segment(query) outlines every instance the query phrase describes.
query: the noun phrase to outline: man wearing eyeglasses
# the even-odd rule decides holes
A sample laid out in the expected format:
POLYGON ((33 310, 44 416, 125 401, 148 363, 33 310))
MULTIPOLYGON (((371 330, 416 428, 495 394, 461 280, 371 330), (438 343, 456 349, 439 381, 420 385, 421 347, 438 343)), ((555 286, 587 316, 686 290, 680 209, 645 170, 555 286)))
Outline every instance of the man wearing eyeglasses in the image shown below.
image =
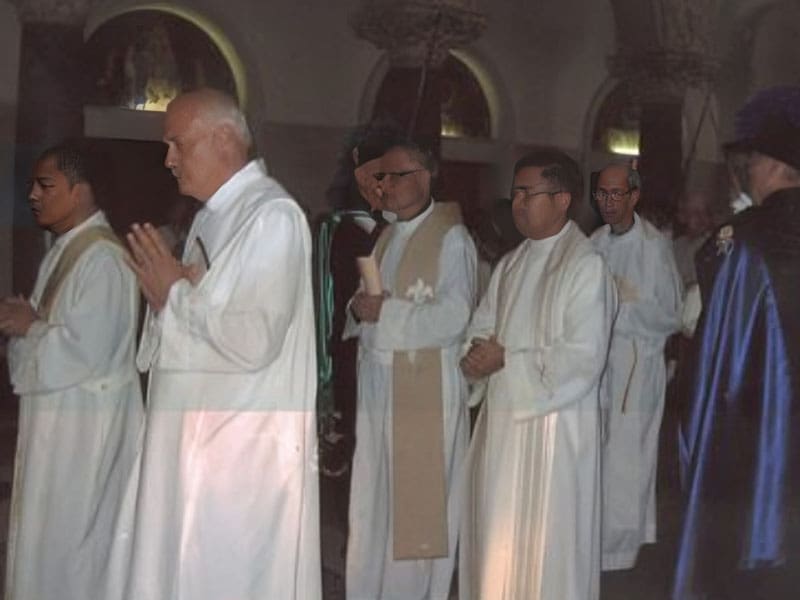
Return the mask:
POLYGON ((603 489, 602 566, 604 570, 628 569, 634 567, 641 544, 656 542, 655 489, 659 431, 662 417, 666 384, 664 345, 670 335, 679 330, 682 305, 682 284, 669 241, 651 224, 634 212, 640 193, 639 173, 627 164, 611 164, 600 172, 594 196, 605 225, 592 234, 592 241, 608 263, 617 284, 620 306, 614 326, 606 376, 610 398, 605 419, 606 426, 603 453, 603 489))
POLYGON ((476 280, 476 251, 455 204, 434 202, 430 192, 436 164, 428 153, 413 142, 403 142, 388 149, 380 158, 380 169, 374 175, 382 208, 397 215, 397 221, 382 232, 374 252, 379 266, 382 294, 356 293, 351 301, 344 336, 359 336, 358 391, 356 418, 356 446, 353 461, 346 576, 347 597, 352 600, 436 600, 448 598, 457 543, 458 509, 454 480, 466 450, 469 424, 466 411, 466 383, 458 369, 458 357, 475 300, 476 280))
POLYGON ((459 591, 462 598, 480 600, 596 600, 599 596, 600 413, 600 387, 616 305, 613 281, 603 260, 567 213, 571 200, 581 196, 582 182, 579 168, 571 158, 556 150, 540 150, 521 159, 516 165, 511 193, 515 225, 527 239, 500 261, 468 330, 469 349, 461 362, 462 371, 477 385, 485 384, 485 399, 474 430, 468 457, 468 500, 460 541, 459 591))

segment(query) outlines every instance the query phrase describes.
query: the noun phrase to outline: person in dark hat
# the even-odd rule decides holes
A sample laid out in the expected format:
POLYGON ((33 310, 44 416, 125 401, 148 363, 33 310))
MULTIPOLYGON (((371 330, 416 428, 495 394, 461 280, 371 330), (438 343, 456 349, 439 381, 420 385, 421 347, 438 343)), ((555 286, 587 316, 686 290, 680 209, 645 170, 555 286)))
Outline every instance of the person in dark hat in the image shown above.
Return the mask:
POLYGON ((767 88, 752 98, 737 115, 736 140, 726 146, 735 184, 753 203, 720 228, 698 254, 696 262, 703 305, 693 349, 694 367, 688 382, 687 412, 682 420, 679 445, 686 506, 672 591, 673 599, 701 598, 726 600, 795 597, 800 581, 800 329, 800 317, 796 309, 800 294, 800 87, 767 88))

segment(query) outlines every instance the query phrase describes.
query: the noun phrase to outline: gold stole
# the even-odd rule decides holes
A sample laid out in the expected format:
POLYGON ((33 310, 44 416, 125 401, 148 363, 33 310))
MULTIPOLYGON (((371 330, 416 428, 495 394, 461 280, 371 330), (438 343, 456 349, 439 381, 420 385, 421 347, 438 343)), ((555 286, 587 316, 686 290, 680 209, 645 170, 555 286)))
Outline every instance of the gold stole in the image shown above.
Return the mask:
POLYGON ((93 244, 98 241, 105 240, 122 247, 121 243, 110 227, 103 225, 90 227, 79 233, 67 243, 48 279, 38 304, 37 311, 43 319, 48 320, 50 312, 62 285, 82 254, 93 244))
MULTIPOLYGON (((393 471, 393 552, 395 560, 444 557, 448 554, 447 502, 444 456, 444 428, 440 348, 427 348, 409 352, 396 350, 393 359, 392 451, 393 471)), ((412 234, 406 245, 397 270, 392 296, 406 299, 410 289, 421 284, 435 291, 439 273, 439 258, 445 233, 461 221, 460 207, 455 203, 436 203, 431 213, 412 234)), ((375 255, 379 265, 395 227, 388 227, 380 236, 375 249, 375 255)))

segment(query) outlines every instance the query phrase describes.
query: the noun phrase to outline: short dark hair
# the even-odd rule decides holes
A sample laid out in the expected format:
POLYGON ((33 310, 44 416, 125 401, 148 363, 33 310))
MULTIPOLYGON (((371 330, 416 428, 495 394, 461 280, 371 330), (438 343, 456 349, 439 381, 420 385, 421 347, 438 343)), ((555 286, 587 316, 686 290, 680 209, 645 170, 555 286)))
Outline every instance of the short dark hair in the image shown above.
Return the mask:
POLYGON ((406 137, 399 126, 393 121, 387 118, 377 119, 362 127, 355 129, 348 143, 348 159, 352 161, 352 148, 358 148, 358 163, 362 164, 381 157, 387 150, 395 145, 404 141, 406 137))
POLYGON ((416 161, 429 171, 434 179, 438 174, 438 162, 432 150, 424 144, 410 137, 405 137, 396 140, 391 146, 386 149, 387 152, 393 149, 401 149, 405 151, 416 161))
POLYGON ((573 199, 580 199, 583 189, 583 179, 578 165, 571 157, 559 150, 548 148, 542 148, 529 153, 518 160, 513 168, 515 177, 523 168, 534 167, 542 168, 542 177, 570 194, 573 199))
POLYGON ((626 172, 626 180, 629 190, 641 190, 642 186, 642 180, 641 175, 637 168, 634 167, 634 162, 631 160, 621 160, 619 161, 611 162, 598 172, 598 178, 600 173, 608 168, 617 167, 623 167, 626 172))
POLYGON ((92 184, 92 165, 89 152, 85 144, 79 141, 66 141, 47 149, 39 156, 38 163, 51 157, 55 159, 57 169, 66 176, 70 186, 82 183, 92 184))

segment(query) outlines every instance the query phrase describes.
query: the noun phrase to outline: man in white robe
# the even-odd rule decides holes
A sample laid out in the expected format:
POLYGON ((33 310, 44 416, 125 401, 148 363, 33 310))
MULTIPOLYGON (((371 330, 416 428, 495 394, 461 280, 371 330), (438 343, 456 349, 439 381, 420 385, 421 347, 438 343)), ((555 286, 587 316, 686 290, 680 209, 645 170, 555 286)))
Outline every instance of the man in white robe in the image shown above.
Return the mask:
POLYGON ((10 337, 8 356, 11 382, 20 398, 18 434, 7 558, 6 600, 85 600, 91 598, 120 599, 130 547, 133 502, 125 500, 126 485, 135 485, 143 412, 138 376, 134 364, 139 295, 134 275, 125 263, 125 251, 94 202, 87 156, 76 144, 58 146, 45 152, 35 164, 29 200, 37 223, 57 236, 41 264, 31 299, 9 298, 0 302, 0 333, 10 337))
POLYGON ((128 237, 137 274, 149 308, 138 358, 140 369, 150 371, 145 442, 139 491, 132 567, 127 593, 128 600, 314 600, 321 597, 319 541, 318 480, 315 465, 315 399, 316 377, 310 262, 310 235, 304 213, 279 184, 267 176, 260 161, 247 161, 250 136, 243 116, 232 98, 210 89, 181 95, 169 104, 165 121, 166 165, 177 179, 180 191, 204 203, 189 231, 182 263, 175 260, 152 225, 134 226, 128 237))
MULTIPOLYGON (((514 221, 527 240, 500 261, 468 330, 469 348, 461 363, 464 372, 486 396, 474 430, 468 457, 467 503, 460 542, 460 599, 475 600, 595 600, 599 597, 600 461, 600 381, 605 365, 616 300, 613 281, 603 261, 567 213, 572 198, 580 198, 582 184, 579 168, 568 156, 553 150, 538 150, 516 163, 512 192, 514 221)), ((472 394, 478 402, 484 395, 472 394)))
POLYGON ((457 544, 458 504, 454 481, 467 447, 469 422, 466 410, 466 383, 458 369, 458 354, 475 300, 476 272, 476 249, 458 214, 457 206, 433 201, 429 192, 433 166, 431 157, 413 143, 390 148, 381 158, 378 190, 384 210, 397 214, 397 221, 384 230, 376 246, 383 295, 356 294, 352 301, 344 336, 359 335, 358 390, 346 574, 348 600, 446 600, 449 593, 457 544))
POLYGON ((670 335, 680 330, 683 288, 669 240, 647 221, 634 212, 640 189, 638 173, 627 164, 614 164, 603 169, 599 175, 595 195, 605 225, 593 233, 592 242, 608 263, 617 284, 620 307, 613 331, 607 376, 610 396, 607 418, 607 433, 603 450, 603 493, 602 565, 604 570, 628 569, 634 567, 641 544, 656 542, 656 511, 655 496, 659 433, 663 414, 666 382, 664 344, 670 335))

